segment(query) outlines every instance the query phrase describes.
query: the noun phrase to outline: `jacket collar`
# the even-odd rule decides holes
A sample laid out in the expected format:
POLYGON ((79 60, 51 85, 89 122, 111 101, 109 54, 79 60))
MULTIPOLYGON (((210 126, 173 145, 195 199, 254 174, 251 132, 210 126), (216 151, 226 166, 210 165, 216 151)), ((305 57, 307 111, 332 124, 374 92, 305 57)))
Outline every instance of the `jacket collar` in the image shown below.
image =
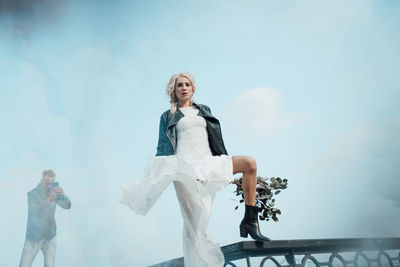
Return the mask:
MULTIPOLYGON (((171 126, 176 124, 184 115, 179 108, 178 104, 176 112, 170 115, 170 118, 167 125, 167 128, 171 127, 171 126)), ((204 105, 198 104, 193 102, 193 105, 199 109, 199 113, 198 114, 203 117, 215 118, 205 107, 204 109, 204 105)))
POLYGON ((183 116, 184 118, 184 115, 180 110, 177 104, 177 108, 176 112, 175 112, 170 115, 170 119, 168 121, 167 128, 171 127, 171 126, 176 124, 183 116))
POLYGON ((205 107, 204 109, 204 105, 193 103, 194 107, 195 105, 199 110, 199 115, 203 117, 215 118, 205 107))

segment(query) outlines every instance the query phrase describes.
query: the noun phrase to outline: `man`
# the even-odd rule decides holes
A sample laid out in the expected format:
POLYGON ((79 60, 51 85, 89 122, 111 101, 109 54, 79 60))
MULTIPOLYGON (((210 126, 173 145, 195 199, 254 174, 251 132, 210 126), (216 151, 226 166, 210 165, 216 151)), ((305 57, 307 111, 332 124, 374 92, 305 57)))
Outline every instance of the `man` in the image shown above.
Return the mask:
POLYGON ((28 210, 27 229, 25 241, 20 263, 19 267, 30 267, 32 264, 39 250, 42 250, 44 257, 44 267, 53 267, 55 262, 56 242, 56 229, 55 214, 56 204, 65 209, 71 209, 71 202, 64 193, 63 189, 54 182, 55 178, 55 173, 51 170, 45 170, 42 174, 42 178, 39 184, 32 190, 28 192, 28 210))

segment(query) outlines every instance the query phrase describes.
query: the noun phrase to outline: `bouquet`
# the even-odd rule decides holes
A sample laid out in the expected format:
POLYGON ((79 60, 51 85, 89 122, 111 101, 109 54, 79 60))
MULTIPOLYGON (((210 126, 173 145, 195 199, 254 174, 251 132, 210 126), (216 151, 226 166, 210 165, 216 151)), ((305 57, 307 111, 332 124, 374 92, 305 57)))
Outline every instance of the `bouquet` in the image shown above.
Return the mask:
MULTIPOLYGON (((288 179, 282 179, 279 177, 276 178, 274 177, 269 178, 265 177, 257 177, 256 198, 256 206, 258 207, 260 215, 258 219, 267 221, 271 219, 276 222, 279 221, 277 215, 282 213, 279 209, 275 207, 275 200, 274 195, 278 195, 281 191, 287 188, 288 183, 288 179)), ((234 192, 237 197, 241 196, 240 203, 244 203, 244 197, 242 185, 242 178, 236 179, 232 183, 236 185, 236 189, 234 192)), ((235 210, 237 210, 239 206, 235 206, 235 210)))

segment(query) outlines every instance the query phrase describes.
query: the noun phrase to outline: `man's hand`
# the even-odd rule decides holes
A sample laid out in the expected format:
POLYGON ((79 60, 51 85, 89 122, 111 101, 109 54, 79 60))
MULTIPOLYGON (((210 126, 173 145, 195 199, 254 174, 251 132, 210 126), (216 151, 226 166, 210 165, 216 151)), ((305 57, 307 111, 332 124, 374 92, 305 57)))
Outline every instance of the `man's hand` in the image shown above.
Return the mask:
POLYGON ((62 188, 60 187, 56 187, 54 190, 55 194, 58 196, 63 196, 64 194, 64 192, 62 188))
POLYGON ((63 196, 64 194, 64 192, 62 188, 60 187, 56 187, 49 191, 48 196, 48 200, 51 201, 55 200, 58 196, 63 196))
POLYGON ((57 193, 56 195, 55 189, 51 189, 48 193, 48 200, 49 202, 55 200, 57 197, 57 193))

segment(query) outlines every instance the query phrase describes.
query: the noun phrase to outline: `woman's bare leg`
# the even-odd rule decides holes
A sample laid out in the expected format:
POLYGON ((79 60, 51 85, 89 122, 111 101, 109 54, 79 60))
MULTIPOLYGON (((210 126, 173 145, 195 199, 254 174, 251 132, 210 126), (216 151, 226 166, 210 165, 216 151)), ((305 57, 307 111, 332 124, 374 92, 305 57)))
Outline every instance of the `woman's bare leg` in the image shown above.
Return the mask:
POLYGON ((239 173, 243 173, 242 186, 244 195, 245 205, 245 215, 240 225, 240 237, 246 237, 250 234, 253 239, 259 241, 271 241, 268 237, 263 236, 260 231, 258 221, 258 208, 255 204, 256 200, 257 173, 257 167, 256 162, 253 157, 245 156, 232 156, 233 170, 233 174, 239 173))
POLYGON ((255 206, 256 191, 257 179, 257 165, 255 159, 249 156, 232 156, 233 170, 233 174, 239 173, 243 173, 242 186, 243 188, 245 204, 251 206, 255 206))

